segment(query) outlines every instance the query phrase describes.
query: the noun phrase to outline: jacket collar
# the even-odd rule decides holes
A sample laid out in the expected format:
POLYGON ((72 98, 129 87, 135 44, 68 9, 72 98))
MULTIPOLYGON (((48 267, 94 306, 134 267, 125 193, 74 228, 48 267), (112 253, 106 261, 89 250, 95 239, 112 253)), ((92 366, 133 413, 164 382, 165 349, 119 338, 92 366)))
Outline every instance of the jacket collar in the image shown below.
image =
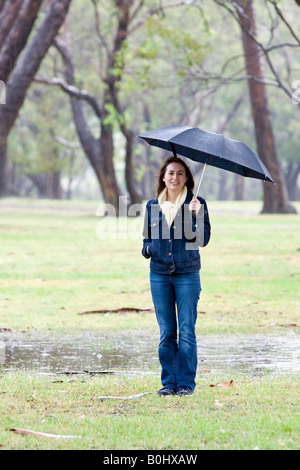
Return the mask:
MULTIPOLYGON (((183 211, 185 205, 188 205, 191 201, 193 197, 193 193, 189 190, 187 190, 187 193, 186 198, 184 202, 181 206, 177 213, 180 211, 183 211)), ((154 200, 155 205, 157 205, 159 217, 160 220, 165 217, 162 211, 157 199, 154 200)))
MULTIPOLYGON (((184 204, 189 204, 191 201, 193 197, 193 194, 188 188, 186 198, 182 206, 181 206, 182 208, 184 204)), ((153 201, 157 204, 158 204, 158 200, 156 199, 153 201)))

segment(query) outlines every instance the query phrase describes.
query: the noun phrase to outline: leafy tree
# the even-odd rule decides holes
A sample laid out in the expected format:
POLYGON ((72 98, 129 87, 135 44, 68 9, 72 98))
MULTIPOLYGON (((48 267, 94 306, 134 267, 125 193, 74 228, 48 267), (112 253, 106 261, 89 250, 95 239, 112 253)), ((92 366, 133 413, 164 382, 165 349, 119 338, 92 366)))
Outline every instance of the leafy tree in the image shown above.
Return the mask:
POLYGON ((42 0, 27 0, 23 2, 7 0, 0 11, 0 26, 9 33, 1 35, 0 50, 0 79, 6 82, 6 104, 0 105, 0 196, 7 193, 7 155, 6 151, 8 135, 13 126, 24 101, 28 89, 41 63, 60 28, 67 14, 71 0, 52 0, 43 19, 29 44, 27 42, 42 5, 42 0))
MULTIPOLYGON (((150 86, 154 86, 158 61, 166 67, 166 57, 162 57, 162 52, 166 55, 168 52, 178 58, 180 52, 181 62, 187 66, 194 60, 200 60, 202 52, 201 45, 185 32, 170 26, 164 19, 165 9, 186 6, 186 2, 167 3, 147 1, 125 0, 111 0, 109 4, 93 0, 91 2, 94 8, 95 28, 99 58, 98 87, 91 83, 88 91, 82 88, 82 81, 88 82, 89 77, 83 77, 78 68, 78 62, 82 61, 82 57, 77 58, 73 40, 70 30, 74 21, 69 22, 68 34, 62 34, 56 41, 56 46, 63 60, 63 75, 48 79, 39 78, 38 82, 59 86, 70 96, 73 117, 81 144, 92 166, 99 181, 105 201, 118 209, 120 190, 116 177, 113 159, 115 154, 114 135, 118 129, 123 134, 125 143, 125 174, 126 186, 132 203, 141 201, 141 196, 137 193, 134 182, 133 152, 137 126, 133 119, 138 107, 137 95, 150 86), (140 42, 139 31, 143 25, 146 29, 140 42), (97 120, 99 128, 95 133, 94 124, 97 120), (129 109, 134 105, 135 109, 129 109)), ((89 48, 84 49, 90 54, 89 48)))
POLYGON ((242 75, 243 67, 238 70, 236 66, 239 62, 233 56, 227 63, 223 61, 222 73, 213 79, 218 80, 218 85, 233 81, 248 80, 250 102, 251 106, 258 152, 276 181, 276 185, 264 184, 264 203, 263 212, 294 212, 295 210, 289 202, 287 188, 277 152, 268 100, 267 85, 274 85, 280 88, 291 100, 293 93, 291 85, 286 83, 282 77, 282 69, 280 70, 273 56, 275 52, 288 48, 292 49, 299 48, 300 42, 297 35, 283 13, 279 8, 279 3, 272 0, 265 2, 267 15, 266 22, 270 23, 270 27, 257 33, 253 4, 252 0, 239 0, 235 2, 228 0, 215 0, 215 2, 231 15, 237 22, 241 29, 242 35, 242 41, 245 63, 246 75, 242 75), (289 35, 289 41, 282 40, 276 33, 277 24, 283 24, 289 35), (262 55, 265 60, 272 75, 272 79, 264 77, 262 55), (225 77, 224 71, 228 72, 234 62, 236 71, 225 77), (275 9, 275 16, 272 17, 271 7, 275 9))
POLYGON ((238 16, 242 31, 242 39, 247 73, 249 77, 248 81, 250 98, 256 138, 258 151, 259 154, 271 173, 276 183, 276 185, 264 184, 264 201, 263 212, 269 213, 276 212, 293 212, 296 210, 288 203, 288 195, 285 182, 278 158, 269 108, 267 94, 260 57, 260 50, 255 39, 255 20, 252 0, 238 0, 237 4, 239 5, 238 16))
POLYGON ((67 98, 62 94, 58 96, 54 89, 45 89, 30 87, 25 101, 13 128, 8 137, 8 153, 10 161, 10 166, 16 168, 10 179, 10 191, 20 195, 37 193, 38 197, 57 198, 63 198, 63 190, 61 180, 64 176, 64 187, 70 196, 70 183, 66 189, 66 179, 70 180, 75 175, 74 171, 80 172, 84 171, 82 163, 83 158, 79 159, 78 151, 81 145, 76 141, 76 135, 73 124, 69 115, 67 98), (65 138, 61 138, 62 128, 65 138))

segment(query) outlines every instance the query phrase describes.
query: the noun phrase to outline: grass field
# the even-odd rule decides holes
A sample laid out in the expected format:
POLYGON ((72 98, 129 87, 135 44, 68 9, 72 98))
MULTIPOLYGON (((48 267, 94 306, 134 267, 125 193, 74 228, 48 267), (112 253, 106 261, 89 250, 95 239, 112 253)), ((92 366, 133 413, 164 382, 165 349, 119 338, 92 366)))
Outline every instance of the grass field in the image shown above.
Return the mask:
MULTIPOLYGON (((0 377, 0 447, 4 449, 299 449, 299 374, 255 377, 243 376, 231 377, 199 372, 198 385, 193 397, 161 399, 155 395, 161 381, 157 375, 61 376, 46 376, 33 371, 6 372, 4 365, 0 377), (38 432, 77 436, 69 439, 14 434, 12 428, 28 429, 38 432), (128 396, 145 392, 152 393, 135 399, 98 400, 103 395, 128 396), (234 386, 210 386, 230 379, 234 381, 234 386)), ((148 285, 149 264, 141 255, 140 225, 137 219, 120 220, 115 239, 97 237, 97 225, 102 220, 96 217, 97 203, 73 201, 35 201, 7 199, 0 201, 0 328, 20 332, 50 332, 54 334, 77 334, 82 331, 105 332, 115 334, 119 331, 136 330, 138 339, 139 331, 158 331, 154 314, 132 313, 82 315, 78 313, 94 310, 112 310, 126 307, 143 308, 153 307, 148 285)), ((201 251, 202 263, 201 277, 202 289, 197 326, 197 334, 266 334, 299 334, 300 215, 259 215, 260 203, 208 202, 212 227, 211 243, 201 251)))

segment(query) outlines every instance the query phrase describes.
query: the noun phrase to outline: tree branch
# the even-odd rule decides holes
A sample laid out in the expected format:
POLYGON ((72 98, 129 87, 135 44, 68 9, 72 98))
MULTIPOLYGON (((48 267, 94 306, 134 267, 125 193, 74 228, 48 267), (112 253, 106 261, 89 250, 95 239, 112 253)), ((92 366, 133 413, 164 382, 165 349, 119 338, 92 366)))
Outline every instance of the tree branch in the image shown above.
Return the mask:
POLYGON ((295 32, 285 18, 282 13, 279 7, 278 6, 277 2, 276 2, 273 0, 269 0, 269 2, 273 5, 275 10, 285 25, 286 25, 292 36, 297 42, 299 46, 300 44, 300 40, 298 36, 297 36, 295 32))
MULTIPOLYGON (((237 1, 231 0, 232 5, 235 9, 235 11, 230 8, 221 0, 215 0, 217 4, 226 9, 237 22, 241 28, 243 32, 249 36, 260 49, 264 55, 271 71, 277 83, 277 86, 281 88, 291 99, 293 94, 282 81, 271 59, 269 54, 272 50, 277 49, 283 47, 298 47, 298 44, 292 44, 284 43, 272 46, 266 47, 257 39, 254 31, 251 31, 241 24, 239 17, 239 15, 244 18, 247 19, 243 8, 237 1)), ((255 77, 248 77, 254 80, 255 80, 255 77)), ((274 85, 275 84, 270 82, 266 84, 270 84, 274 85)), ((292 37, 295 37, 294 33, 292 37)), ((296 38, 298 40, 297 35, 296 38)))
POLYGON ((89 92, 85 90, 81 90, 73 85, 69 85, 64 79, 57 77, 50 79, 44 79, 38 77, 34 79, 34 82, 49 85, 55 86, 59 86, 62 90, 71 96, 80 99, 84 100, 90 104, 98 118, 101 119, 102 115, 102 112, 95 98, 89 92))
POLYGON ((52 134, 53 139, 60 144, 68 148, 73 149, 81 148, 80 144, 77 142, 70 142, 62 137, 58 135, 54 134, 52 134))
POLYGON ((140 26, 144 25, 148 17, 151 16, 155 15, 167 9, 174 8, 182 6, 192 6, 199 7, 197 1, 193 0, 182 0, 184 1, 175 2, 171 2, 164 5, 160 5, 160 6, 151 10, 142 18, 138 21, 128 30, 128 34, 130 34, 140 27, 140 26))
POLYGON ((54 44, 60 54, 61 54, 64 66, 64 73, 66 81, 60 79, 58 85, 67 93, 71 96, 71 103, 74 120, 77 132, 82 146, 85 152, 92 164, 92 166, 97 159, 98 151, 98 140, 94 138, 90 129, 82 108, 82 100, 90 101, 88 102, 98 114, 102 115, 102 112, 94 97, 93 97, 87 93, 82 93, 82 90, 80 90, 74 86, 75 79, 74 76, 74 67, 71 52, 65 43, 61 38, 56 38, 54 44))
POLYGON ((97 0, 91 0, 92 3, 94 8, 95 20, 95 25, 96 33, 100 43, 101 44, 108 50, 109 49, 108 46, 105 36, 101 34, 100 21, 100 16, 98 8, 97 0))
POLYGON ((103 396, 97 397, 98 400, 113 399, 117 399, 124 400, 138 398, 142 397, 148 394, 150 394, 153 392, 147 392, 143 393, 129 396, 103 396))

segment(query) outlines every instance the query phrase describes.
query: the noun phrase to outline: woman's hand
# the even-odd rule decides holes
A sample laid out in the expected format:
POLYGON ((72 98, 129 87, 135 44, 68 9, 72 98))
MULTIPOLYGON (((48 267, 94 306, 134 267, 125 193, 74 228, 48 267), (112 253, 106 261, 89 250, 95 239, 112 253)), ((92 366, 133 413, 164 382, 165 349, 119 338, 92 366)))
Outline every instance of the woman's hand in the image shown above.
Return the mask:
POLYGON ((201 205, 200 201, 199 201, 195 195, 193 195, 193 197, 189 205, 189 209, 190 211, 195 213, 195 215, 197 215, 200 209, 201 205))

